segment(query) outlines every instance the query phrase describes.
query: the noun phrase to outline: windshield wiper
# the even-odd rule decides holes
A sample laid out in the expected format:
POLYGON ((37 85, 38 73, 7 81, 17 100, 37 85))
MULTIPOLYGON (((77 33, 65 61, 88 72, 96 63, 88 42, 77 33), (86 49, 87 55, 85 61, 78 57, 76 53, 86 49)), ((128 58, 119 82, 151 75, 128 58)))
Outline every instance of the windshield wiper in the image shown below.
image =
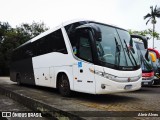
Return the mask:
POLYGON ((130 52, 129 48, 128 48, 127 44, 124 38, 124 42, 127 50, 127 53, 129 58, 132 64, 134 65, 132 60, 131 60, 130 54, 131 54, 132 57, 135 63, 135 64, 137 66, 137 63, 132 53, 132 52, 130 52), (129 53, 131 53, 129 54, 129 53))
POLYGON ((115 63, 117 66, 118 67, 119 67, 120 59, 120 53, 121 49, 120 45, 119 45, 117 40, 115 36, 116 49, 115 59, 115 63), (118 61, 117 63, 117 59, 118 57, 118 61))

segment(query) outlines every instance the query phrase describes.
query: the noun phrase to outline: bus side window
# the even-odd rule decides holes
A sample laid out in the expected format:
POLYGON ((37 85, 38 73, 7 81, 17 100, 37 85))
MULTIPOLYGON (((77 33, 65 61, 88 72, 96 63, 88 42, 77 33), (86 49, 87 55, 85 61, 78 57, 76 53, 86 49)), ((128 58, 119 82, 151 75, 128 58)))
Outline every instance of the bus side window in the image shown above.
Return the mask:
POLYGON ((56 46, 56 51, 64 54, 68 54, 65 43, 62 33, 62 31, 60 29, 54 32, 54 39, 56 46))
POLYGON ((33 45, 33 53, 31 54, 35 54, 32 56, 37 56, 53 52, 59 52, 65 54, 67 54, 67 51, 65 43, 63 37, 61 30, 60 29, 58 30, 53 32, 47 35, 46 36, 39 39, 32 43, 33 45))
POLYGON ((65 29, 68 35, 73 51, 73 54, 77 56, 77 51, 78 53, 77 49, 77 44, 78 46, 77 42, 78 44, 76 37, 75 39, 76 36, 75 31, 76 27, 77 27, 81 25, 86 24, 86 22, 84 21, 80 21, 82 22, 78 22, 71 24, 70 24, 66 26, 65 25, 65 29))

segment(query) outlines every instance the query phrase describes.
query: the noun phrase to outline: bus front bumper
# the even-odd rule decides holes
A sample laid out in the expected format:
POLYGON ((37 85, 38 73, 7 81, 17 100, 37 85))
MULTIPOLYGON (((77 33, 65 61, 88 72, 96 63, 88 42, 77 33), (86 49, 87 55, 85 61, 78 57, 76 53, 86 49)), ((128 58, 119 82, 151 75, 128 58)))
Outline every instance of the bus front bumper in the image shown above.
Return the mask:
POLYGON ((125 83, 120 82, 116 82, 111 80, 103 79, 99 80, 98 84, 96 84, 96 94, 105 94, 114 93, 123 92, 134 91, 140 89, 141 87, 142 78, 141 77, 138 81, 132 82, 123 82, 125 83))
POLYGON ((150 77, 145 78, 147 77, 142 77, 142 86, 152 86, 154 83, 154 76, 150 77))

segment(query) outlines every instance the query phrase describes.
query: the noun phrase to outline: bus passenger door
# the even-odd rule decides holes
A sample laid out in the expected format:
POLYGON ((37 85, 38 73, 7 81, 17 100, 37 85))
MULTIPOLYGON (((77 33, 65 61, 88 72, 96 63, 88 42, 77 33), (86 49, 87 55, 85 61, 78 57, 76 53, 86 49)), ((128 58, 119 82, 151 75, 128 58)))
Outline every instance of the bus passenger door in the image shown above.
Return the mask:
POLYGON ((74 54, 80 59, 73 65, 74 85, 74 90, 82 92, 91 93, 95 94, 95 84, 94 73, 91 72, 91 69, 95 70, 94 69, 94 64, 91 62, 93 62, 92 53, 91 41, 90 34, 91 34, 89 30, 85 29, 81 29, 83 30, 79 30, 77 35, 76 36, 76 40, 77 40, 73 50, 74 54))
POLYGON ((77 91, 87 93, 93 93, 94 95, 95 91, 95 84, 94 73, 93 73, 89 70, 93 69, 94 71, 94 65, 79 61, 77 64, 73 65, 73 69, 74 83, 74 90, 77 91))

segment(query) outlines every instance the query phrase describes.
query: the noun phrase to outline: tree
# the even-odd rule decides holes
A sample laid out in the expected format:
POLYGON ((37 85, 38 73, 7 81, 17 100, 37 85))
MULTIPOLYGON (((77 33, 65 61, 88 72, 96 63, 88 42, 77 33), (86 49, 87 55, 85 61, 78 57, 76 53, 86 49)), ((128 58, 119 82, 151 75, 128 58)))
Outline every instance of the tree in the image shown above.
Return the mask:
POLYGON ((11 27, 8 22, 0 22, 0 74, 6 75, 4 74, 7 72, 6 65, 7 67, 6 62, 6 55, 7 49, 6 51, 7 48, 5 46, 5 42, 4 42, 6 39, 6 34, 8 34, 9 30, 10 32, 12 28, 11 27))
POLYGON ((11 29, 11 27, 8 22, 0 22, 0 44, 4 39, 4 37, 7 31, 11 29))
POLYGON ((153 32, 152 30, 153 38, 153 50, 154 48, 154 37, 155 25, 157 21, 156 22, 156 18, 159 18, 160 16, 160 8, 157 8, 157 4, 154 9, 153 11, 153 6, 150 7, 151 11, 151 13, 149 13, 143 17, 145 18, 143 19, 149 18, 146 23, 146 26, 151 19, 151 23, 153 24, 153 32))
POLYGON ((159 39, 160 35, 159 33, 155 31, 154 30, 154 33, 152 29, 150 29, 139 31, 135 31, 130 29, 128 30, 130 34, 135 34, 144 36, 149 37, 153 37, 159 39))
POLYGON ((42 21, 42 23, 38 23, 34 22, 32 24, 24 23, 19 26, 16 27, 16 29, 17 33, 21 34, 22 37, 23 35, 23 41, 20 42, 23 43, 32 38, 47 30, 48 30, 48 29, 42 21))
POLYGON ((153 32, 153 29, 148 29, 148 34, 153 37, 157 39, 158 40, 160 36, 160 34, 154 30, 153 32))
POLYGON ((19 26, 15 27, 17 28, 13 28, 8 24, 10 23, 4 22, 0 22, 0 75, 9 75, 9 69, 11 58, 12 51, 17 47, 27 41, 43 32, 47 30, 48 29, 45 25, 44 23, 39 23, 33 22, 32 24, 24 23, 19 26))
POLYGON ((135 34, 139 35, 146 36, 149 34, 148 30, 138 31, 134 31, 130 29, 131 30, 128 30, 130 34, 135 34))

